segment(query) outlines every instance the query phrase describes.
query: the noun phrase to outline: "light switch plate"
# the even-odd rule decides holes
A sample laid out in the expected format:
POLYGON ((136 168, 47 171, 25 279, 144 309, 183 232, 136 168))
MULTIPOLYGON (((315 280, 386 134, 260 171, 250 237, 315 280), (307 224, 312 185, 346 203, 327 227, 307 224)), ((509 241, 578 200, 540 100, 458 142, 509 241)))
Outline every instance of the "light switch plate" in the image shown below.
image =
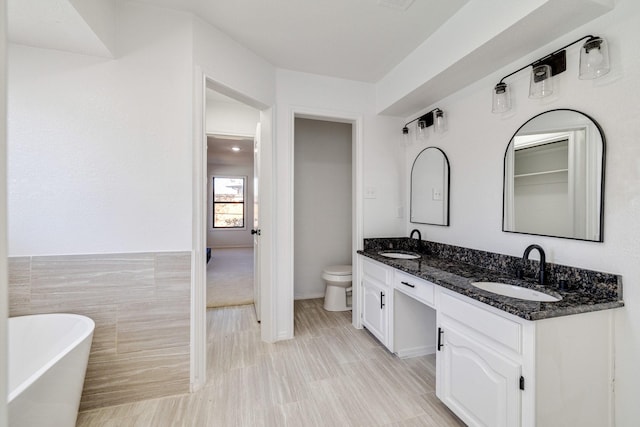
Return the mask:
POLYGON ((370 186, 368 187, 366 187, 364 193, 364 198, 367 199, 376 199, 377 197, 377 191, 376 187, 370 186))

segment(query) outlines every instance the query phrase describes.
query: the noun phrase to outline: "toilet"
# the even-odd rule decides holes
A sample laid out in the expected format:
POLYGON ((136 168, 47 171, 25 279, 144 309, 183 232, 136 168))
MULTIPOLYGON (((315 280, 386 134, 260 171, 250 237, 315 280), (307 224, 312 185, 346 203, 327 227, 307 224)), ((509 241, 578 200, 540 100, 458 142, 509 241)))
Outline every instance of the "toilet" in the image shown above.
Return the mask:
POLYGON ((324 309, 328 311, 344 311, 351 310, 351 297, 352 275, 352 265, 333 265, 325 268, 321 277, 326 283, 326 289, 324 301, 324 309))

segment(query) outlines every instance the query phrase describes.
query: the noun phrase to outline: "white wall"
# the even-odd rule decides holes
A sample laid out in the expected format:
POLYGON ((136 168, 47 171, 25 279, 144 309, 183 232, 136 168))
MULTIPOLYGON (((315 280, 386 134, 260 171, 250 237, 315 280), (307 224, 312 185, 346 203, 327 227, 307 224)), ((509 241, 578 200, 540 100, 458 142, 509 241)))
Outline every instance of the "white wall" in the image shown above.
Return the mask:
POLYGON ((321 277, 324 267, 332 265, 351 264, 353 255, 352 244, 352 124, 295 118, 294 199, 294 299, 302 299, 323 297, 325 290, 325 284, 321 277))
POLYGON ((255 135, 256 130, 256 126, 260 119, 259 111, 252 107, 238 103, 223 102, 207 100, 206 113, 206 133, 210 135, 212 134, 219 135, 240 135, 242 136, 255 135))
MULTIPOLYGON (((640 133, 640 104, 636 101, 640 95, 640 57, 637 46, 640 35, 640 3, 627 0, 618 2, 614 11, 534 52, 486 78, 436 103, 449 115, 449 131, 440 137, 434 134, 426 144, 415 144, 408 150, 407 165, 425 145, 439 145, 447 154, 451 163, 451 227, 420 226, 423 237, 429 240, 519 256, 528 244, 537 243, 544 248, 550 262, 621 274, 623 278, 625 307, 617 311, 615 332, 616 340, 616 426, 636 426, 640 417, 640 407, 637 400, 640 393, 640 272, 638 257, 640 250, 640 147, 637 140, 640 133), (555 108, 573 108, 584 112, 599 122, 606 136, 606 171, 605 188, 604 243, 593 243, 501 232, 502 206, 502 181, 504 152, 511 137, 521 124, 540 112, 555 108), (535 100, 527 98, 529 73, 524 71, 509 79, 515 104, 515 111, 502 115, 491 115, 491 90, 502 76, 586 34, 596 34, 607 38, 610 45, 612 69, 609 75, 594 81, 578 80, 578 45, 567 50, 567 71, 555 77, 558 89, 551 99, 535 100)), ((416 225, 407 223, 407 230, 416 225)))
POLYGON ((254 180, 253 165, 214 165, 210 164, 208 167, 207 202, 207 247, 216 248, 245 247, 253 247, 253 236, 249 233, 252 228, 254 211, 253 206, 253 196, 254 180), (241 229, 214 229, 212 219, 213 212, 212 195, 212 180, 213 176, 238 176, 246 178, 245 207, 245 227, 241 229))
POLYGON ((198 17, 193 17, 193 50, 194 64, 200 66, 207 77, 218 85, 215 89, 229 96, 233 96, 256 108, 262 109, 273 105, 275 101, 275 76, 276 70, 274 66, 214 27, 206 23, 198 17))
POLYGON ((128 2, 119 4, 118 43, 121 57, 113 60, 14 45, 9 50, 8 148, 9 202, 9 252, 10 256, 31 255, 191 250, 191 95, 192 91, 191 18, 187 15, 128 2))

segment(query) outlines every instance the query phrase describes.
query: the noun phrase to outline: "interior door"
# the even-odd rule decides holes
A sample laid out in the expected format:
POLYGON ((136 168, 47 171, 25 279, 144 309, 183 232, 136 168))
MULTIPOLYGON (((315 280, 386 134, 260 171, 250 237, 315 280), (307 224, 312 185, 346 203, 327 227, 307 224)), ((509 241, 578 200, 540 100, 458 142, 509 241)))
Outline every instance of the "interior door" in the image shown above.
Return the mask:
POLYGON ((254 259, 254 305, 258 322, 261 322, 261 275, 260 260, 261 262, 260 237, 261 233, 260 229, 259 200, 260 154, 261 128, 261 124, 258 122, 254 139, 254 162, 253 195, 254 213, 252 235, 253 233, 254 259))

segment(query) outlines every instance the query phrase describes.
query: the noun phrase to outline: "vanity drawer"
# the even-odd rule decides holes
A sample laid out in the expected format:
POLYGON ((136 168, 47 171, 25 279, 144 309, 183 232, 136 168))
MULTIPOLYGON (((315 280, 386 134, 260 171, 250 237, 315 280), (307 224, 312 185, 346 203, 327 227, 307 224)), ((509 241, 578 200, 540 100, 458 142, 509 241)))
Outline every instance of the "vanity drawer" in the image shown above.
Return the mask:
POLYGON ((434 304, 434 292, 435 286, 433 283, 399 271, 395 271, 394 282, 394 288, 428 305, 433 306, 434 304))
POLYGON ((439 309, 440 313, 452 319, 470 329, 475 331, 509 349, 519 354, 522 354, 522 325, 514 321, 479 307, 463 300, 445 291, 442 291, 439 299, 439 309))
POLYGON ((370 260, 363 260, 363 271, 364 275, 368 276, 381 282, 388 285, 390 281, 391 268, 370 260))

